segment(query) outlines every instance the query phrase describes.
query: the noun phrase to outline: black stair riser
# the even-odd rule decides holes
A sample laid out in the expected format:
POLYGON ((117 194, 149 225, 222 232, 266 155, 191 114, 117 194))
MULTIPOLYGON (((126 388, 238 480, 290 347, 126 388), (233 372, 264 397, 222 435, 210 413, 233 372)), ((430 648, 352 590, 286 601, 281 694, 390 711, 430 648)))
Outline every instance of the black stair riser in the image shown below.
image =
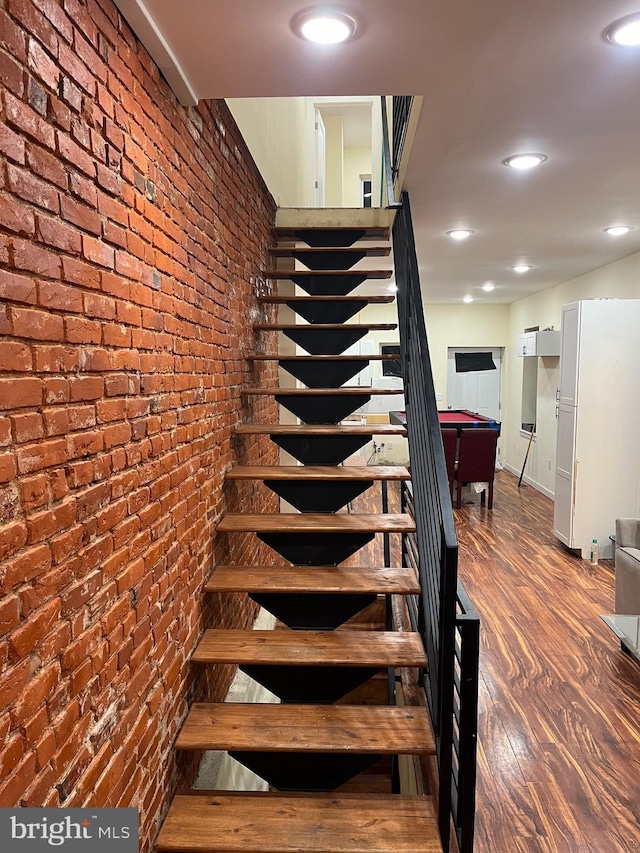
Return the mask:
POLYGON ((301 512, 324 513, 333 513, 337 512, 373 485, 373 481, 316 481, 306 480, 302 481, 264 480, 265 485, 301 512))
POLYGON ((347 270, 351 268, 366 256, 366 250, 358 249, 351 249, 344 247, 339 247, 346 249, 341 252, 325 252, 320 249, 317 251, 308 251, 292 250, 293 256, 311 270, 347 270))
POLYGON ((362 548, 376 536, 374 532, 348 532, 286 533, 257 533, 258 538, 289 562, 295 565, 305 566, 338 565, 362 548))
POLYGON ((331 435, 303 436, 271 434, 271 440, 283 450, 305 465, 337 465, 355 453, 369 442, 373 436, 367 435, 331 435))
POLYGON ((306 301, 292 299, 287 301, 286 305, 297 314, 310 323, 317 323, 334 324, 343 323, 368 306, 366 299, 350 302, 337 302, 329 300, 319 300, 313 303, 306 301))
POLYGON ((327 666, 277 666, 242 664, 240 669, 286 703, 332 704, 377 674, 383 667, 349 667, 337 665, 327 666))
POLYGON ((318 329, 311 325, 303 326, 302 324, 299 328, 282 330, 285 336, 303 348, 312 355, 339 355, 365 336, 369 330, 365 327, 352 327, 346 326, 335 329, 318 329))
POLYGON ((330 388, 339 388, 368 366, 368 361, 357 360, 324 362, 313 361, 311 356, 309 361, 305 361, 286 359, 279 359, 279 365, 285 370, 308 387, 313 388, 325 387, 330 388))
POLYGON ((304 290, 308 295, 317 296, 347 295, 359 285, 367 279, 367 275, 365 271, 360 275, 341 275, 337 274, 329 276, 297 275, 293 271, 290 275, 290 279, 304 290))
POLYGON ((362 610, 377 600, 377 594, 342 594, 320 593, 315 594, 293 593, 261 593, 249 592, 251 598, 288 627, 295 630, 333 630, 350 619, 362 610))
POLYGON ((337 753, 296 753, 237 751, 233 750, 228 754, 279 791, 322 792, 330 792, 344 784, 376 762, 382 756, 375 754, 337 753))
POLYGON ((307 424, 336 424, 370 401, 371 395, 326 395, 304 396, 289 394, 284 393, 275 395, 276 401, 286 408, 302 421, 307 424))

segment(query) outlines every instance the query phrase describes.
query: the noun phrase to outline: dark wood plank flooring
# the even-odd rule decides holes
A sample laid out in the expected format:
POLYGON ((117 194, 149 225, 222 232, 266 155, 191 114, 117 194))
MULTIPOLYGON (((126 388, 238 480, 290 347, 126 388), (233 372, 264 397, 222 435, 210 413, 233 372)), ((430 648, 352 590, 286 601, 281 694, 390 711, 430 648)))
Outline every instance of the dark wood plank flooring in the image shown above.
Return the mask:
MULTIPOLYGON (((553 535, 553 502, 529 486, 517 489, 517 478, 503 471, 496 476, 494 510, 483 508, 477 495, 455 512, 459 543, 459 575, 481 618, 481 639, 476 840, 474 853, 624 853, 640 850, 640 665, 623 653, 615 637, 597 615, 613 611, 614 570, 612 560, 603 560, 597 568, 571 554, 553 535)), ((380 510, 380 493, 378 484, 353 504, 357 512, 380 510)), ((381 559, 380 536, 358 554, 358 561, 381 559)), ((390 495, 395 496, 398 484, 389 484, 390 495)), ((391 502, 389 512, 397 511, 397 503, 391 502)))
POLYGON ((603 560, 597 568, 573 555, 553 535, 553 503, 531 487, 517 489, 517 479, 504 471, 497 476, 493 512, 481 507, 479 497, 455 511, 459 542, 459 575, 481 618, 481 644, 476 853, 523 851, 533 853, 611 853, 640 850, 640 666, 621 651, 617 640, 597 615, 613 611, 614 563, 603 560))

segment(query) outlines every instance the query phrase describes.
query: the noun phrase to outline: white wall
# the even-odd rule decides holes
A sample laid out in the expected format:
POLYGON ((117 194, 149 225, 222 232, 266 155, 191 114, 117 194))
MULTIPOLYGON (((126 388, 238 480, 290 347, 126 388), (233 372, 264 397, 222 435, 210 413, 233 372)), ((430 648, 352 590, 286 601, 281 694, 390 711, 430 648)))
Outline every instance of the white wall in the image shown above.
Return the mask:
POLYGON ((342 116, 332 115, 322 115, 325 128, 325 207, 337 208, 342 206, 344 167, 343 121, 342 116))
MULTIPOLYGON (((636 253, 578 278, 511 304, 509 314, 508 347, 503 404, 502 455, 507 468, 519 473, 522 467, 529 436, 520 432, 520 415, 522 384, 522 359, 515 356, 517 337, 526 328, 536 326, 543 328, 551 325, 560 330, 562 305, 583 299, 603 297, 640 298, 640 253, 636 253)), ((527 461, 525 478, 552 497, 555 484, 556 420, 555 415, 555 394, 558 383, 559 360, 555 358, 538 358, 538 393, 537 434, 527 461)))
POLYGON ((370 147, 345 147, 344 153, 343 190, 342 207, 355 208, 362 206, 361 189, 361 175, 372 175, 372 159, 370 147))
POLYGON ((308 175, 307 138, 307 98, 253 98, 249 99, 227 99, 227 104, 264 179, 278 206, 283 207, 298 207, 313 206, 310 195, 313 178, 308 175))

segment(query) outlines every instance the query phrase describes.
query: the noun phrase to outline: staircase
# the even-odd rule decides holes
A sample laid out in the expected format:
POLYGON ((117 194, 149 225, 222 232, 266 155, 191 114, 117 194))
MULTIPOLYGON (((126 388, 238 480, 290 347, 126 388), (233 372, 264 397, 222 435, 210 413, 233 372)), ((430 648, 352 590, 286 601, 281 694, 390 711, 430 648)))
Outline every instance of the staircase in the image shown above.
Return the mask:
POLYGON ((269 270, 268 278, 290 280, 307 295, 263 295, 264 302, 285 304, 307 323, 256 324, 256 333, 278 331, 309 355, 254 354, 253 361, 277 360, 281 368, 307 387, 256 387, 246 390, 247 398, 270 394, 302 424, 245 424, 237 428, 238 435, 267 436, 301 465, 237 466, 227 473, 228 481, 249 480, 274 492, 293 509, 275 514, 225 514, 218 527, 219 535, 256 535, 288 564, 269 566, 216 566, 205 587, 207 593, 244 592, 278 619, 276 630, 207 629, 192 658, 193 666, 235 665, 276 695, 281 704, 193 704, 174 745, 177 750, 224 750, 268 783, 269 792, 191 791, 175 795, 156 842, 156 850, 211 853, 429 853, 442 850, 433 799, 401 791, 398 755, 434 756, 436 745, 426 707, 396 705, 396 670, 428 666, 421 635, 394 629, 390 596, 416 595, 420 590, 414 569, 343 565, 378 535, 415 532, 414 518, 407 514, 350 512, 351 504, 378 481, 405 481, 410 477, 406 467, 351 465, 347 461, 375 435, 404 433, 402 426, 339 423, 376 394, 398 392, 345 385, 375 357, 342 354, 371 330, 394 329, 394 324, 376 325, 348 322, 369 303, 392 302, 393 296, 354 296, 351 292, 369 278, 387 277, 387 271, 354 268, 362 259, 389 254, 385 228, 278 228, 274 259, 289 258, 307 266, 306 270, 269 270))

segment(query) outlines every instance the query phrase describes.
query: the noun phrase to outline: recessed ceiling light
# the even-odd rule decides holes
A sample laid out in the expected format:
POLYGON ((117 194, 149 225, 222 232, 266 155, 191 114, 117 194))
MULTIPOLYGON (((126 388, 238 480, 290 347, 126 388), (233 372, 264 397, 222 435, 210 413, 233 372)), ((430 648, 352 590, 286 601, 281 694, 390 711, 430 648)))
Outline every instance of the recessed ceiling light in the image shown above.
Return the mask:
POLYGON ((608 41, 620 46, 640 46, 640 12, 627 16, 616 21, 608 27, 604 34, 608 41))
POLYGON ((456 229, 447 232, 447 235, 456 240, 463 240, 467 238, 472 235, 475 231, 468 229, 456 229))
POLYGON ((621 236, 633 230, 632 226, 621 225, 619 226, 611 226, 603 229, 606 233, 612 236, 621 236))
POLYGON ((335 44, 343 42, 353 37, 357 29, 356 21, 350 16, 337 10, 322 8, 306 10, 292 19, 292 27, 295 33, 306 40, 321 44, 335 44))
POLYGON ((511 156, 502 161, 503 164, 518 170, 527 170, 540 164, 547 159, 547 155, 536 153, 524 153, 511 156))
POLYGON ((482 287, 483 290, 487 292, 491 292, 495 289, 495 285, 493 283, 488 281, 482 287))
POLYGON ((517 273, 522 274, 527 272, 532 269, 532 265, 522 264, 518 264, 511 267, 511 269, 517 273))
POLYGON ((472 303, 474 300, 472 296, 471 295, 467 295, 463 298, 463 302, 466 303, 472 303))

